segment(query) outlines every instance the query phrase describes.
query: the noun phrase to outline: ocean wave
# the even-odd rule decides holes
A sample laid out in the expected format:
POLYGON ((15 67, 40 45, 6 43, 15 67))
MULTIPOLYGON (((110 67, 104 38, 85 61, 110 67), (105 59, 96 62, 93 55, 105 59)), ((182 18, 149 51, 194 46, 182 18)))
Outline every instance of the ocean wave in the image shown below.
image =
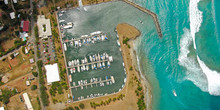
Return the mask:
POLYGON ((202 71, 199 66, 196 62, 195 59, 188 57, 189 52, 190 54, 189 47, 190 46, 192 42, 192 38, 190 32, 190 30, 185 28, 184 29, 184 33, 181 38, 180 41, 180 53, 178 57, 179 65, 180 65, 186 68, 187 72, 186 70, 186 75, 185 79, 192 81, 193 83, 203 91, 206 92, 208 92, 208 85, 206 77, 202 72, 202 71))
POLYGON ((217 72, 209 69, 203 61, 202 62, 198 56, 197 55, 197 59, 199 63, 201 68, 202 68, 202 71, 206 74, 208 81, 208 90, 211 95, 220 95, 220 73, 217 72))
MULTIPOLYGON (((208 81, 208 90, 211 95, 220 95, 220 73, 216 73, 218 72, 212 70, 208 68, 204 62, 200 60, 199 56, 197 54, 197 60, 202 71, 206 76, 208 81)), ((199 32, 199 29, 201 25, 202 21, 202 13, 198 8, 198 3, 201 1, 199 0, 190 0, 189 8, 190 16, 190 26, 191 34, 194 45, 194 49, 196 49, 195 36, 196 33, 199 32)), ((202 84, 198 84, 196 85, 200 85, 202 84)))
POLYGON ((193 45, 195 50, 196 49, 195 36, 196 33, 199 32, 200 27, 202 22, 202 13, 198 8, 198 3, 201 1, 199 0, 190 0, 189 6, 189 10, 190 24, 190 29, 193 40, 193 45))

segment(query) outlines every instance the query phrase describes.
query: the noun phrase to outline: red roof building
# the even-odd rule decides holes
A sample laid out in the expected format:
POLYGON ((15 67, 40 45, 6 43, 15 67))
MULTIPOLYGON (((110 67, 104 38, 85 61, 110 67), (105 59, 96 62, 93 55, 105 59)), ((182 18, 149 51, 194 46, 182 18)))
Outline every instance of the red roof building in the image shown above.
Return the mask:
POLYGON ((29 21, 24 21, 23 24, 23 32, 28 32, 29 30, 29 21))

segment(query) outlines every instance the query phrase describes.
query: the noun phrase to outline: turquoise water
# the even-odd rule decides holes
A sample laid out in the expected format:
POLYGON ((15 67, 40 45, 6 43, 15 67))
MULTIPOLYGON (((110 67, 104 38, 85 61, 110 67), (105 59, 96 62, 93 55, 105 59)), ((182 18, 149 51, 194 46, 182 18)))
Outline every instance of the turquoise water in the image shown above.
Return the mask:
POLYGON ((155 12, 158 16, 163 34, 163 38, 159 39, 154 27, 152 30, 144 30, 147 32, 142 34, 142 39, 137 43, 138 47, 137 49, 141 65, 142 71, 150 82, 153 88, 153 109, 156 110, 220 110, 220 41, 219 37, 220 27, 220 0, 183 0, 181 1, 177 0, 134 0, 132 1, 155 12), (178 95, 174 97, 173 91, 178 95))

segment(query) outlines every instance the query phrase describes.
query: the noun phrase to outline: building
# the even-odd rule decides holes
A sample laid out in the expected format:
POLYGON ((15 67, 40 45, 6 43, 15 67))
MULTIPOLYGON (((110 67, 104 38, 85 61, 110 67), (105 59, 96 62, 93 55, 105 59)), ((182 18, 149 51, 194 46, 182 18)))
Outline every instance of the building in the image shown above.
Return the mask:
POLYGON ((59 73, 58 68, 58 66, 56 62, 55 64, 47 65, 45 65, 46 72, 47 82, 48 84, 52 84, 52 82, 55 82, 60 81, 59 73))
POLYGON ((24 100, 28 110, 34 110, 30 101, 29 97, 27 93, 24 93, 23 96, 24 100))
POLYGON ((4 110, 4 107, 0 107, 0 110, 4 110))
POLYGON ((38 19, 37 23, 38 27, 39 35, 40 38, 47 38, 51 36, 52 36, 51 28, 50 19, 46 19, 44 15, 38 15, 38 19))
POLYGON ((34 59, 32 57, 30 60, 31 65, 33 62, 34 64, 34 59))
POLYGON ((22 19, 20 27, 23 28, 23 32, 28 32, 29 30, 29 21, 27 20, 28 21, 23 21, 22 19))
POLYGON ((11 12, 10 15, 11 19, 15 19, 15 12, 11 12))
POLYGON ((8 0, 4 0, 4 2, 7 6, 8 3, 8 0))

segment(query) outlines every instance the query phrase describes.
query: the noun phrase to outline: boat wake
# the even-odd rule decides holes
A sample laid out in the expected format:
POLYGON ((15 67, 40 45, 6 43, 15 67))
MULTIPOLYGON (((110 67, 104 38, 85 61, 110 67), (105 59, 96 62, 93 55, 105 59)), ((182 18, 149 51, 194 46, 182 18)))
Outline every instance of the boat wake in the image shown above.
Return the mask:
POLYGON ((214 95, 220 95, 220 73, 219 73, 208 68, 204 62, 200 60, 199 56, 196 53, 196 58, 192 58, 188 56, 189 52, 189 47, 193 41, 194 50, 195 48, 196 50, 195 35, 198 32, 202 22, 202 13, 198 8, 198 2, 199 4, 200 0, 190 0, 189 8, 190 18, 190 32, 188 29, 184 29, 184 34, 181 39, 180 42, 180 53, 178 58, 179 62, 179 64, 187 69, 186 75, 186 79, 190 80, 191 81, 203 91, 209 92, 209 94, 214 95), (197 59, 198 63, 196 61, 197 59))

